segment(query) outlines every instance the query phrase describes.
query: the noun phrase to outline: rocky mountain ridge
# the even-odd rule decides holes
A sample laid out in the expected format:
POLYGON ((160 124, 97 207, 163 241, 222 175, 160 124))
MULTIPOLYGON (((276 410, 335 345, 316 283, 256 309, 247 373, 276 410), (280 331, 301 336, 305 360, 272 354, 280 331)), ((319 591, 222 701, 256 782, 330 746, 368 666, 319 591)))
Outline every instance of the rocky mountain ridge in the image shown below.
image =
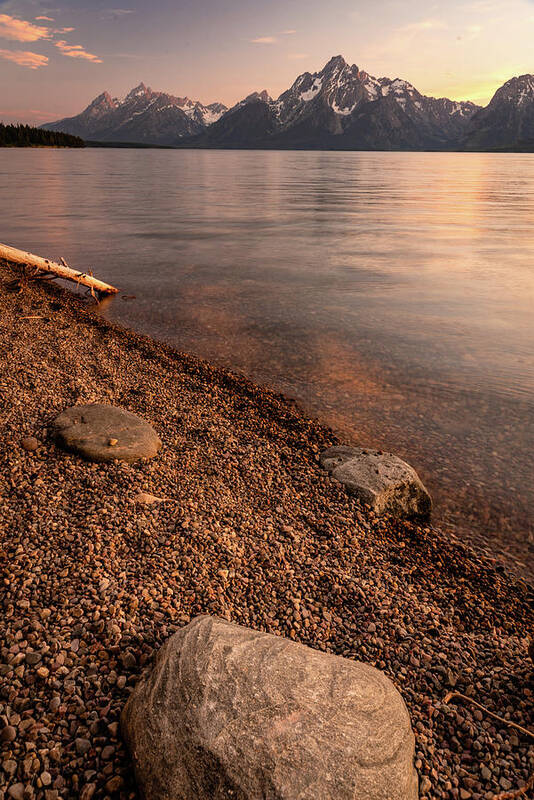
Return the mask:
POLYGON ((128 93, 123 100, 114 98, 106 91, 93 100, 85 110, 76 116, 41 126, 48 130, 69 131, 78 131, 77 135, 87 140, 145 143, 156 144, 173 144, 181 138, 198 134, 219 119, 228 109, 222 102, 206 105, 186 97, 176 97, 167 93, 154 91, 141 82, 128 93))
POLYGON ((466 130, 463 145, 466 149, 534 149, 534 75, 527 74, 512 78, 499 88, 488 105, 472 116, 466 130))
POLYGON ((488 106, 484 109, 471 102, 461 102, 422 95, 412 84, 399 78, 377 78, 347 62, 340 56, 334 56, 319 73, 302 73, 275 101, 266 90, 252 93, 229 109, 222 103, 204 104, 198 101, 153 91, 141 83, 121 101, 104 92, 79 115, 42 126, 50 130, 60 130, 92 140, 192 147, 341 149, 352 150, 426 150, 493 149, 514 148, 518 142, 534 141, 534 76, 529 75, 513 78, 498 90, 488 106))

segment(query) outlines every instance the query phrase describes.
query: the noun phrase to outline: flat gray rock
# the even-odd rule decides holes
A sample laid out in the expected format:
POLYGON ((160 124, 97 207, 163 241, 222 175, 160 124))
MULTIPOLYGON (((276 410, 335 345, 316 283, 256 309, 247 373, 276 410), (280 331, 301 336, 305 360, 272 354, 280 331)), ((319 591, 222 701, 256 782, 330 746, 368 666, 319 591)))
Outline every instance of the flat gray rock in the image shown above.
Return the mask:
POLYGON ((401 518, 428 519, 432 508, 432 502, 429 494, 416 472, 411 466, 395 455, 365 448, 343 446, 331 447, 322 453, 320 459, 322 466, 330 472, 333 478, 341 483, 363 503, 369 506, 379 515, 388 513, 401 518))
POLYGON ((417 800, 417 779, 413 764, 414 738, 406 705, 390 679, 371 666, 313 650, 291 640, 247 629, 214 617, 198 617, 168 640, 158 653, 153 670, 138 682, 122 713, 121 728, 133 760, 140 795, 147 800, 291 800, 417 800))
POLYGON ((128 462, 155 456, 161 446, 160 439, 150 424, 128 411, 114 406, 102 404, 91 404, 71 407, 62 412, 53 422, 53 431, 55 440, 63 448, 76 453, 91 461, 104 462, 116 459, 128 462))

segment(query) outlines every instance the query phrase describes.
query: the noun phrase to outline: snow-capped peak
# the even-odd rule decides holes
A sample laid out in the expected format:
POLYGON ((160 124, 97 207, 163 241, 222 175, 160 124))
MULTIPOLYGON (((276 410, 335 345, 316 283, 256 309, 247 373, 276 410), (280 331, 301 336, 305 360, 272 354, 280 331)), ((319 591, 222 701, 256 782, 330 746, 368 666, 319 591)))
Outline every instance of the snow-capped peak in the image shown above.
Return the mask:
POLYGON ((337 70, 341 70, 348 66, 347 62, 345 60, 341 55, 337 55, 332 57, 322 70, 320 73, 326 75, 337 70))
POLYGON ((150 88, 146 86, 142 81, 141 83, 130 91, 125 97, 123 102, 127 102, 133 100, 137 98, 144 97, 151 94, 150 88))
POLYGON ((534 99, 534 75, 530 74, 525 74, 518 77, 515 77, 506 82, 495 94, 490 104, 503 100, 521 105, 534 99))
POLYGON ((342 56, 335 56, 319 71, 314 73, 306 72, 298 76, 291 87, 280 95, 277 101, 270 104, 281 127, 293 125, 316 114, 321 114, 327 107, 335 116, 329 123, 332 134, 339 134, 349 125, 353 116, 368 103, 382 102, 387 98, 387 109, 380 113, 397 115, 401 112, 419 120, 430 113, 435 124, 447 125, 450 117, 469 118, 477 108, 464 102, 453 106, 452 101, 439 105, 440 101, 425 97, 408 81, 398 78, 376 78, 354 64, 350 65, 342 56))
POLYGON ((105 91, 92 101, 88 107, 87 107, 86 111, 95 110, 108 110, 113 108, 117 106, 117 101, 113 99, 109 93, 105 91))

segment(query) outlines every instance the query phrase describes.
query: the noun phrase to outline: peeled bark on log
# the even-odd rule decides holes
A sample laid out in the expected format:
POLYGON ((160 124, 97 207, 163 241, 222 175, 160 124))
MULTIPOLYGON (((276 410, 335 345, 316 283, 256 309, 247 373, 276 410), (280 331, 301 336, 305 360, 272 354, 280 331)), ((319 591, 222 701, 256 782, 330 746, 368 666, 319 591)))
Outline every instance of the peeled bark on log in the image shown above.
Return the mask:
POLYGON ((7 261, 32 267, 46 274, 53 273, 56 277, 72 281, 88 287, 92 290, 104 295, 114 294, 118 293, 118 289, 85 273, 77 271, 67 266, 50 261, 38 256, 0 243, 0 259, 4 259, 7 261))

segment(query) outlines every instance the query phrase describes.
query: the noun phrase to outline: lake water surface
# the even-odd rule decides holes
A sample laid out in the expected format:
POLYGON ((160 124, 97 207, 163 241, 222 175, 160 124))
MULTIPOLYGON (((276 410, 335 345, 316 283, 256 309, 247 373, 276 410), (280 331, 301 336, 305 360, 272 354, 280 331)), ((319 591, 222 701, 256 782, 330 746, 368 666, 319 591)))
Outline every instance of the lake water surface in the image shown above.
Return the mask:
POLYGON ((0 150, 1 241, 52 258, 65 257, 71 265, 92 271, 136 299, 116 298, 106 315, 184 349, 227 365, 300 400, 307 409, 335 427, 346 440, 393 450, 416 466, 436 499, 436 520, 445 528, 505 552, 533 572, 534 510, 534 156, 521 154, 270 152, 129 150, 0 150))

